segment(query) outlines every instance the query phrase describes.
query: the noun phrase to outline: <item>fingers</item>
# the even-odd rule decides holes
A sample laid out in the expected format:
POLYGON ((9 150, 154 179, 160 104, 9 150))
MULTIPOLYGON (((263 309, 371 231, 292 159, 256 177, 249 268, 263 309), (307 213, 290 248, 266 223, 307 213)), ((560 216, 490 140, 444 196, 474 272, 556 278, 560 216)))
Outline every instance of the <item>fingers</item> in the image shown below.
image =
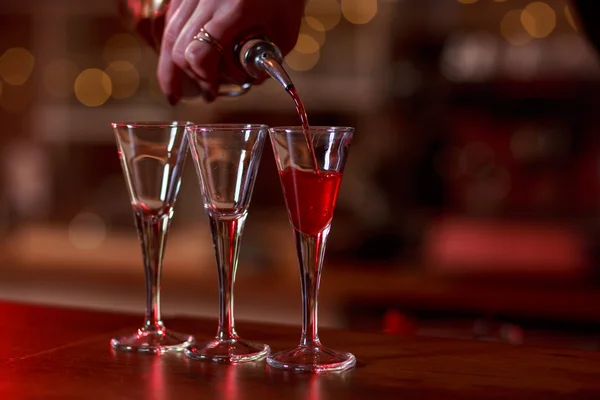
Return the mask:
POLYGON ((173 57, 174 46, 178 39, 181 31, 196 9, 199 2, 198 0, 180 0, 171 4, 167 13, 167 19, 162 41, 157 71, 157 76, 160 87, 162 91, 168 99, 170 104, 174 105, 185 95, 194 95, 193 93, 199 94, 201 91, 200 87, 186 75, 186 63, 176 63, 173 57))
POLYGON ((179 7, 182 2, 182 0, 171 0, 165 4, 166 14, 166 21, 170 20, 173 14, 179 7))
POLYGON ((221 54, 219 49, 214 45, 210 43, 196 39, 192 39, 183 51, 185 60, 191 72, 197 79, 207 101, 213 101, 216 97, 218 92, 219 78, 219 67, 221 59, 221 54))
POLYGON ((184 51, 184 57, 192 73, 197 77, 199 85, 203 91, 203 95, 208 102, 212 101, 216 98, 218 90, 218 84, 220 57, 220 53, 214 48, 207 43, 197 40, 192 40, 184 51))
POLYGON ((248 76, 242 68, 240 64, 234 49, 238 42, 243 39, 242 35, 259 34, 259 30, 246 28, 244 24, 248 22, 243 20, 243 8, 230 6, 219 8, 212 18, 204 26, 205 30, 218 40, 223 48, 221 63, 219 67, 221 77, 226 81, 233 83, 242 84, 248 81, 248 76))
POLYGON ((195 77, 203 92, 203 95, 208 102, 213 101, 218 95, 220 84, 225 82, 241 84, 246 82, 247 77, 245 73, 233 59, 233 49, 237 36, 236 23, 239 19, 236 9, 225 13, 221 12, 211 16, 201 2, 199 6, 182 29, 173 49, 173 60, 179 67, 195 77), (209 38, 200 33, 202 27, 209 34, 209 38), (202 40, 194 39, 198 35, 202 40), (204 25, 200 22, 207 20, 204 25))
POLYGON ((209 102, 215 99, 218 93, 220 83, 235 83, 240 85, 247 82, 248 77, 236 58, 234 47, 237 42, 250 35, 265 35, 273 39, 283 52, 287 53, 295 45, 300 23, 302 8, 294 9, 294 4, 304 4, 299 0, 292 2, 293 11, 289 9, 290 5, 273 6, 271 10, 267 12, 269 1, 263 0, 172 0, 167 15, 167 23, 163 37, 157 73, 161 89, 169 98, 171 104, 176 104, 182 97, 193 96, 201 93, 209 102), (194 39, 203 27, 221 46, 221 50, 213 43, 194 39), (278 15, 283 13, 285 22, 280 21, 278 15), (265 29, 255 29, 261 26, 265 29))
POLYGON ((205 24, 210 19, 214 10, 205 2, 200 1, 198 5, 190 17, 182 28, 174 45, 172 54, 173 62, 195 79, 202 90, 204 96, 207 101, 212 101, 216 97, 218 89, 218 79, 220 58, 220 54, 216 47, 204 42, 193 38, 200 33, 200 31, 205 24))

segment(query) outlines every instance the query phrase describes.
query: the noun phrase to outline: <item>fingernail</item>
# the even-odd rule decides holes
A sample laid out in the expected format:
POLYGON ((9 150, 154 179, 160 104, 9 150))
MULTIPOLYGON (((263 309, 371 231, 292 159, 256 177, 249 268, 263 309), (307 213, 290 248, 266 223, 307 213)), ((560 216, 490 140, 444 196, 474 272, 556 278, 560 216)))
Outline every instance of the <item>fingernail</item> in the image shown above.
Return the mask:
POLYGON ((169 103, 171 106, 175 106, 178 102, 178 99, 174 96, 170 94, 170 95, 167 96, 167 99, 169 103))

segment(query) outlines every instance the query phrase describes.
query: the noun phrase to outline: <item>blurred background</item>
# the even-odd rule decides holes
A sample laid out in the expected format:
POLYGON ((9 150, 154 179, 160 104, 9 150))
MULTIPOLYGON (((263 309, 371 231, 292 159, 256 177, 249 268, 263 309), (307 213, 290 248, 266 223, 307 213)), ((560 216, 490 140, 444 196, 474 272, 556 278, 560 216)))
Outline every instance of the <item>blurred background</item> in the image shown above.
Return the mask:
MULTIPOLYGON (((340 194, 322 280, 320 315, 321 325, 402 334, 418 334, 597 349, 600 344, 600 122, 595 116, 599 105, 600 73, 596 54, 576 24, 577 16, 566 0, 309 0, 296 47, 285 60, 314 125, 352 125, 357 129, 340 194)), ((200 123, 257 122, 271 125, 298 124, 292 101, 274 82, 268 82, 239 99, 220 99, 212 105, 190 100, 171 109, 159 91, 155 76, 157 57, 153 50, 124 28, 114 0, 1 1, 0 6, 0 247, 0 299, 136 312, 144 309, 143 267, 130 207, 109 122, 119 120, 185 119, 200 123)), ((292 232, 287 219, 272 152, 266 145, 244 239, 236 290, 236 312, 239 319, 300 324, 300 286, 292 232)), ((170 234, 163 275, 163 313, 217 317, 217 280, 212 244, 193 165, 188 162, 170 234)))

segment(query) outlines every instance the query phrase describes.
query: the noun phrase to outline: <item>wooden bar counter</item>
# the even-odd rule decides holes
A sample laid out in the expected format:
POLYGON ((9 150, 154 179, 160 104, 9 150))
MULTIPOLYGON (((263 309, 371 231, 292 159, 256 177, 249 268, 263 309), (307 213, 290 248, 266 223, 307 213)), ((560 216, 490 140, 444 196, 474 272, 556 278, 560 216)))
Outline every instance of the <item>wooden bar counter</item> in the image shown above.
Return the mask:
MULTIPOLYGON (((113 352, 108 343, 112 336, 138 329, 142 316, 137 316, 0 302, 1 321, 0 370, 0 399, 222 399, 227 400, 260 399, 304 399, 308 400, 351 399, 600 399, 600 353, 566 349, 526 347, 495 343, 414 337, 403 337, 369 333, 323 330, 321 337, 324 343, 334 348, 353 352, 358 360, 356 369, 343 373, 315 375, 299 373, 287 373, 270 368, 263 362, 230 366, 188 361, 181 354, 143 355, 113 352)), ((245 338, 268 343, 275 351, 296 345, 299 338, 300 327, 238 323, 238 330, 245 338)), ((215 334, 216 320, 173 318, 165 321, 169 328, 192 333, 200 341, 209 339, 215 334)))

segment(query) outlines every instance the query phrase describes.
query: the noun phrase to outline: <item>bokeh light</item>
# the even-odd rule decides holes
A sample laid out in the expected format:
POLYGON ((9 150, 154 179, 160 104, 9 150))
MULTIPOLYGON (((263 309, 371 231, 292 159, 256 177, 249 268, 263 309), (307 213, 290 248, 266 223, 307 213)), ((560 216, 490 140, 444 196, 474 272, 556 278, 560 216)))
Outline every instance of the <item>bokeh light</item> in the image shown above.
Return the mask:
POLYGON ((443 51, 441 61, 441 73, 450 81, 458 82, 463 81, 483 82, 490 78, 495 72, 500 51, 497 43, 496 38, 486 32, 475 32, 467 34, 455 34, 448 39, 443 51))
POLYGON ((317 41, 320 46, 324 45, 326 38, 326 33, 325 28, 320 21, 313 17, 305 17, 302 21, 300 29, 300 34, 305 34, 310 36, 317 41))
POLYGON ((105 73, 109 76, 112 83, 112 97, 116 99, 124 99, 133 96, 139 88, 140 82, 140 76, 134 65, 126 61, 113 61, 105 71, 105 73))
POLYGON ((57 59, 50 63, 45 70, 43 80, 45 89, 54 97, 64 99, 69 97, 73 91, 73 86, 79 72, 77 65, 72 61, 65 59, 57 59))
POLYGON ((318 62, 320 58, 320 51, 308 54, 303 54, 294 49, 285 57, 285 61, 289 67, 293 70, 298 71, 308 71, 312 69, 318 62))
POLYGON ((591 65, 596 65, 596 61, 597 55, 586 40, 576 33, 567 33, 560 35, 556 35, 551 44, 552 48, 551 56, 547 59, 549 64, 567 73, 577 74, 581 76, 584 71, 591 65))
POLYGON ((7 49, 0 57, 0 77, 7 85, 23 85, 29 78, 33 69, 35 61, 34 57, 27 49, 19 47, 7 49))
POLYGON ((74 85, 75 94, 78 100, 83 104, 89 107, 96 107, 102 105, 108 100, 112 93, 112 83, 110 78, 103 70, 93 69, 87 69, 81 72, 76 79, 74 85))
POLYGON ((112 36, 108 39, 103 50, 103 56, 108 65, 109 64, 114 61, 127 61, 132 64, 136 64, 141 60, 142 54, 142 50, 138 39, 133 35, 124 33, 120 33, 112 36))
POLYGON ((335 0, 309 0, 305 7, 305 16, 314 18, 321 22, 325 30, 330 30, 337 26, 341 19, 341 10, 339 1, 335 0))
POLYGON ((524 81, 533 79, 537 76, 539 76, 540 68, 543 62, 543 49, 539 41, 533 41, 520 46, 511 46, 506 49, 505 50, 501 60, 503 68, 504 75, 511 79, 524 81))
POLYGON ((305 23, 313 29, 317 31, 323 32, 327 31, 323 23, 318 19, 314 17, 310 16, 305 16, 302 22, 305 23))
POLYGON ((285 60, 290 68, 296 71, 307 71, 313 68, 318 62, 320 58, 320 45, 315 38, 307 34, 300 33, 296 44, 293 50, 286 56, 285 60))
POLYGON ((319 43, 311 36, 301 33, 298 37, 297 42, 294 49, 300 53, 305 54, 311 54, 319 51, 320 47, 319 43))
POLYGON ((355 24, 365 24, 371 21, 376 16, 378 9, 377 0, 341 0, 341 10, 344 17, 348 22, 355 24))
POLYGON ((88 250, 95 249, 101 246, 106 237, 106 227, 104 222, 97 214, 86 212, 82 212, 75 216, 68 226, 68 235, 71 242, 77 249, 88 250))
POLYGON ((534 2, 527 5, 522 11, 520 19, 523 26, 530 35, 535 38, 544 38, 550 35, 556 26, 556 14, 552 8, 547 4, 543 2, 534 2))
POLYGON ((508 12, 503 18, 500 25, 500 30, 503 37, 512 45, 519 46, 526 44, 532 40, 532 36, 525 30, 521 21, 522 10, 516 9, 508 12))

